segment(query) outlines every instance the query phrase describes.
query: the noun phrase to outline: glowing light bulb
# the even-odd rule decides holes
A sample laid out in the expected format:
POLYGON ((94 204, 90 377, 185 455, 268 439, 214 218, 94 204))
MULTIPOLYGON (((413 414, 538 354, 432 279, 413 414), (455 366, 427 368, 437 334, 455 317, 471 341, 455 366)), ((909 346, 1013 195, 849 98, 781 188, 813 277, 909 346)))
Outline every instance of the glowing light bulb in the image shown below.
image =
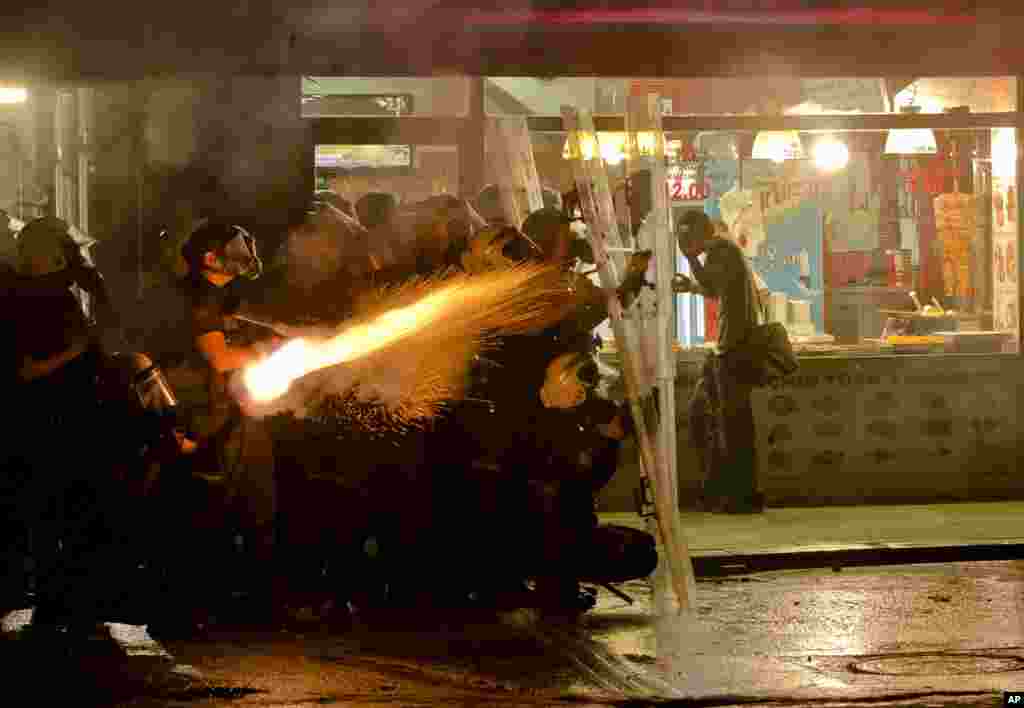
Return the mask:
POLYGON ((597 136, 599 145, 599 152, 602 159, 609 165, 613 166, 622 162, 625 158, 625 152, 626 134, 619 132, 599 132, 597 136))
POLYGON ((816 167, 823 171, 830 172, 840 170, 847 166, 850 157, 849 150, 844 143, 832 137, 826 137, 816 143, 813 149, 813 156, 816 167))
POLYGON ((993 175, 1002 178, 1013 178, 1016 174, 1017 148, 1014 128, 999 128, 993 130, 993 136, 991 150, 993 175))
POLYGON ((13 104, 24 103, 28 97, 27 89, 23 87, 0 86, 0 104, 13 104))

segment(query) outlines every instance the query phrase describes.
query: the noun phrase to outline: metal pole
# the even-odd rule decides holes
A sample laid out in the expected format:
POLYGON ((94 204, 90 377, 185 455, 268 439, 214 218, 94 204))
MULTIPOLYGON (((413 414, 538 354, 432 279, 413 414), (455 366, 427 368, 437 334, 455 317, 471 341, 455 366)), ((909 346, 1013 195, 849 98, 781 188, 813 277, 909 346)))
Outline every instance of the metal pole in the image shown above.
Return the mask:
POLYGON ((24 181, 25 159, 23 152, 19 145, 18 156, 18 218, 24 224, 24 204, 25 198, 24 181))
POLYGON ((52 214, 58 218, 67 219, 67 212, 65 200, 66 196, 66 186, 64 182, 64 162, 66 150, 65 141, 65 132, 66 124, 64 107, 63 92, 57 91, 53 121, 54 125, 54 143, 56 150, 56 159, 53 164, 52 171, 54 176, 53 181, 54 187, 52 209, 52 214))
POLYGON ((137 167, 137 172, 136 176, 137 182, 137 294, 136 292, 137 301, 142 302, 144 291, 143 258, 144 254, 143 231, 143 169, 141 161, 137 167))
POLYGON ((90 133, 90 111, 91 105, 89 89, 79 89, 77 93, 78 103, 78 162, 77 166, 78 190, 78 221, 77 225, 80 231, 87 236, 90 235, 89 212, 89 173, 91 140, 90 133))
POLYGON ((24 207, 24 159, 21 142, 18 134, 18 130, 17 126, 11 123, 2 123, 3 127, 8 131, 8 142, 10 151, 15 157, 17 169, 17 183, 16 199, 17 215, 18 219, 24 223, 23 211, 24 207))

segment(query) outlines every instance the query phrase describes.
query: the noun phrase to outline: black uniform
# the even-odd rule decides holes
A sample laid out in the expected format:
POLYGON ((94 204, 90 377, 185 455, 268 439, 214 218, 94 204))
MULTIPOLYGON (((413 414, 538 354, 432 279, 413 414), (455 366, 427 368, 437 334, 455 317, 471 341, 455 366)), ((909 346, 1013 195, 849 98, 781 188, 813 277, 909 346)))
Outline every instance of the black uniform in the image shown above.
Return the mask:
POLYGON ((6 499, 12 500, 22 523, 32 530, 32 552, 37 562, 38 624, 88 622, 87 616, 95 614, 106 591, 119 534, 110 509, 113 480, 103 467, 112 430, 105 429, 97 388, 100 353, 78 299, 70 292, 71 274, 66 272, 40 278, 16 278, 5 312, 13 335, 14 365, 19 367, 26 356, 39 362, 69 350, 74 342, 87 338, 92 345, 49 375, 15 385, 14 392, 16 416, 11 417, 14 458, 5 471, 6 499))
MULTIPOLYGON (((241 532, 255 561, 248 564, 245 573, 274 572, 270 565, 275 534, 276 490, 273 446, 264 422, 244 416, 228 390, 229 376, 206 364, 208 403, 204 416, 197 416, 197 431, 201 440, 201 450, 192 459, 193 472, 209 482, 208 505, 196 523, 210 531, 225 523, 241 532)), ((233 286, 218 287, 203 278, 190 278, 183 284, 188 298, 192 340, 212 332, 223 332, 229 344, 238 340, 242 330, 230 316, 239 308, 240 300, 233 286)), ((195 359, 206 362, 196 351, 195 359)))
POLYGON ((595 344, 589 314, 585 309, 540 333, 504 338, 497 350, 484 355, 478 365, 474 386, 467 400, 459 405, 434 443, 443 449, 436 456, 449 462, 446 486, 438 499, 453 508, 441 518, 457 518, 460 529, 448 530, 475 561, 469 568, 479 583, 510 587, 515 581, 529 577, 552 580, 567 593, 574 593, 577 579, 592 574, 598 525, 594 507, 595 496, 610 480, 616 468, 619 442, 602 436, 596 427, 612 422, 621 407, 591 392, 582 405, 566 410, 544 408, 540 395, 549 363, 569 351, 592 357, 595 344), (486 559, 500 559, 489 566, 486 559))

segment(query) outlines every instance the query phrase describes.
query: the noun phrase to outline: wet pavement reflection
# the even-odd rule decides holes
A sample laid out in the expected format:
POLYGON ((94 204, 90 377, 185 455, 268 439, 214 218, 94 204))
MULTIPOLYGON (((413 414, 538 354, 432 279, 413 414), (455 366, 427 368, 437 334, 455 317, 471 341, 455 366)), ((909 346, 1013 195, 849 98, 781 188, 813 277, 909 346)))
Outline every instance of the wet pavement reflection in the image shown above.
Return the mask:
MULTIPOLYGON (((25 651, 23 641, 3 641, 8 668, 46 661, 61 684, 104 696, 108 705, 154 706, 186 701, 212 705, 323 705, 327 704, 462 705, 595 705, 696 700, 707 706, 754 701, 893 700, 914 695, 946 700, 988 700, 1001 691, 1024 687, 1024 562, 991 562, 783 572, 701 579, 694 611, 683 615, 655 611, 656 599, 649 582, 637 581, 622 586, 634 604, 602 589, 597 608, 576 624, 551 621, 525 610, 493 615, 446 617, 413 611, 360 619, 348 633, 330 635, 311 626, 307 633, 222 633, 202 642, 165 642, 157 652, 143 629, 108 624, 107 636, 73 661, 25 651)), ((7 631, 25 616, 7 616, 7 631)))
MULTIPOLYGON (((1014 657, 1024 653, 1021 583, 1023 566, 1019 561, 783 572, 702 581, 694 611, 686 616, 650 616, 649 624, 642 627, 643 607, 616 608, 613 601, 600 607, 592 635, 623 656, 641 655, 647 672, 657 674, 688 697, 829 698, 861 698, 897 692, 917 691, 952 694, 999 691, 1024 684, 1024 673, 1014 657), (900 658, 902 669, 863 671, 863 660, 874 666, 894 666, 890 654, 900 658), (625 616, 635 627, 621 630, 611 618, 625 616)), ((649 607, 650 595, 640 583, 631 588, 649 607)))

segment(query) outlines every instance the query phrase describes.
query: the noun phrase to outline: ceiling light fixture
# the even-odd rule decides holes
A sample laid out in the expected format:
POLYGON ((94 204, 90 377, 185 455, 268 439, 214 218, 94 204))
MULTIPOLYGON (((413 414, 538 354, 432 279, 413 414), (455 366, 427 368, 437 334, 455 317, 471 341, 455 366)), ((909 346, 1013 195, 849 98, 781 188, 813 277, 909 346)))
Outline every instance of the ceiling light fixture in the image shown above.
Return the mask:
POLYGON ((28 96, 27 89, 23 87, 9 86, 0 86, 0 104, 15 104, 26 103, 28 96))
MULTIPOLYGON (((894 155, 933 155, 938 152, 935 134, 931 129, 922 128, 914 129, 894 129, 889 131, 885 147, 885 154, 894 155)), ((921 110, 919 106, 905 106, 901 108, 901 113, 908 114, 919 114, 921 110)))
POLYGON ((826 136, 818 141, 813 148, 814 163, 818 169, 827 172, 833 172, 845 168, 849 162, 850 156, 849 150, 845 143, 838 140, 833 136, 826 136))
POLYGON ((798 131, 791 130, 789 131, 762 131, 758 133, 755 139, 751 155, 752 159, 766 159, 780 164, 786 160, 804 159, 805 155, 798 131))

